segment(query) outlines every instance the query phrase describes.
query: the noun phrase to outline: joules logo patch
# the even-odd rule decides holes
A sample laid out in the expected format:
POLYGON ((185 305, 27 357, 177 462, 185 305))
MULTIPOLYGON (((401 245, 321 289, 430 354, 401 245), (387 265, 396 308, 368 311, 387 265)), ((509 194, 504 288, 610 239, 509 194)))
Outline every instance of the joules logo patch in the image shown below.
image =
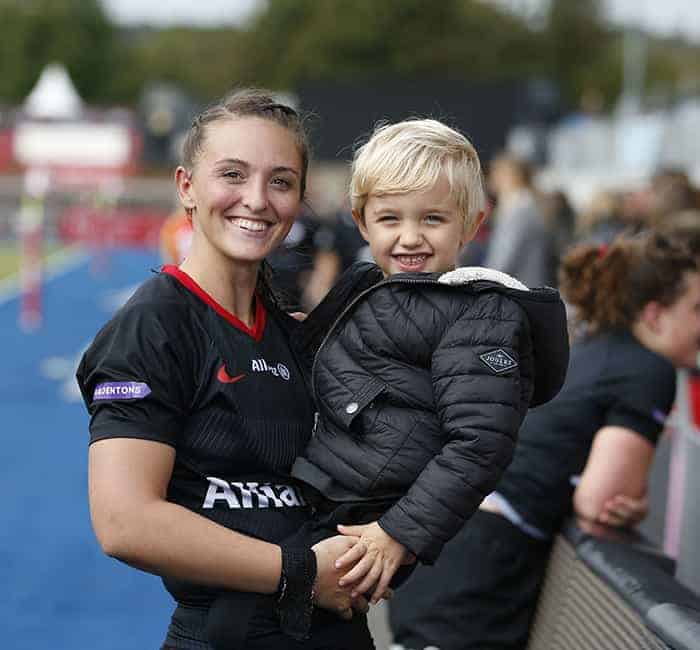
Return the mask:
POLYGON ((483 354, 479 356, 480 360, 495 373, 498 374, 511 370, 518 367, 518 362, 502 349, 497 349, 483 354))
POLYGON ((142 399, 151 393, 149 386, 143 382, 105 382, 97 385, 94 391, 93 397, 93 401, 108 400, 142 399))

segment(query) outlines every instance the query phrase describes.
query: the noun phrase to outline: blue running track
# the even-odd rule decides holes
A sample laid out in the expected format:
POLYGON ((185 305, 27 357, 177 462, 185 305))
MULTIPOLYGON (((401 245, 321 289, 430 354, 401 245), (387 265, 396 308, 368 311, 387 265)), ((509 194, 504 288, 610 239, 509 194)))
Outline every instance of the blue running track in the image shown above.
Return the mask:
POLYGON ((2 361, 0 365, 0 417, 4 444, 0 459, 0 492, 3 496, 0 521, 0 645, 3 650, 147 650, 160 648, 173 604, 157 577, 142 573, 103 555, 92 534, 87 503, 87 413, 78 398, 72 375, 80 353, 120 301, 159 264, 156 254, 139 251, 115 251, 108 256, 106 267, 94 272, 91 258, 47 281, 44 294, 45 324, 39 331, 27 335, 17 329, 18 298, 5 299, 0 305, 0 331, 2 335, 2 361))

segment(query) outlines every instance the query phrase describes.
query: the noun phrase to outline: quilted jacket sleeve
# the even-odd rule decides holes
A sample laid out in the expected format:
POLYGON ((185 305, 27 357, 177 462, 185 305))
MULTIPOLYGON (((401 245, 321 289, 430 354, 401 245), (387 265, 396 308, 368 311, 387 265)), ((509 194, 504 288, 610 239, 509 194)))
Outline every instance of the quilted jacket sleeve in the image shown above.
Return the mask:
POLYGON ((487 494, 494 489, 501 475, 511 461, 519 427, 526 412, 533 386, 533 358, 528 319, 518 303, 501 294, 489 293, 479 295, 449 326, 432 354, 432 376, 436 409, 445 443, 440 452, 428 463, 405 495, 379 519, 380 526, 425 563, 433 564, 444 544, 456 534, 487 494))

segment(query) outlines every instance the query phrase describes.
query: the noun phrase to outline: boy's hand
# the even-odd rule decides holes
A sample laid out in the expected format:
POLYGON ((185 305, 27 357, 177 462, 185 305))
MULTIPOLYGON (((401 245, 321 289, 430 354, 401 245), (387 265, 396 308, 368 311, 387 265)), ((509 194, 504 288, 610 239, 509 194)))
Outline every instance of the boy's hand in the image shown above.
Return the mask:
MULTIPOLYGON (((376 521, 365 525, 347 526, 339 525, 338 529, 341 534, 358 537, 360 542, 367 550, 365 556, 338 581, 340 586, 352 585, 352 597, 367 593, 374 587, 370 602, 375 605, 388 590, 389 584, 394 574, 400 565, 413 563, 417 559, 405 547, 385 532, 376 521)), ((336 567, 344 568, 352 563, 352 558, 346 553, 336 561, 336 567)))

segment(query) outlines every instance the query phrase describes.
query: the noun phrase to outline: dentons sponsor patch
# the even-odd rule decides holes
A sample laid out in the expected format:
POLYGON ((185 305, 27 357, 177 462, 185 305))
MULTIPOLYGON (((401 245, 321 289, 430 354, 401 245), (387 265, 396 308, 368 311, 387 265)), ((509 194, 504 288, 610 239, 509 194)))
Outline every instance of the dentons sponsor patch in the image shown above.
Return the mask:
POLYGON ((144 382, 136 382, 131 381, 127 382, 106 382, 97 385, 94 391, 93 398, 94 401, 109 400, 143 399, 151 393, 150 387, 144 382))

